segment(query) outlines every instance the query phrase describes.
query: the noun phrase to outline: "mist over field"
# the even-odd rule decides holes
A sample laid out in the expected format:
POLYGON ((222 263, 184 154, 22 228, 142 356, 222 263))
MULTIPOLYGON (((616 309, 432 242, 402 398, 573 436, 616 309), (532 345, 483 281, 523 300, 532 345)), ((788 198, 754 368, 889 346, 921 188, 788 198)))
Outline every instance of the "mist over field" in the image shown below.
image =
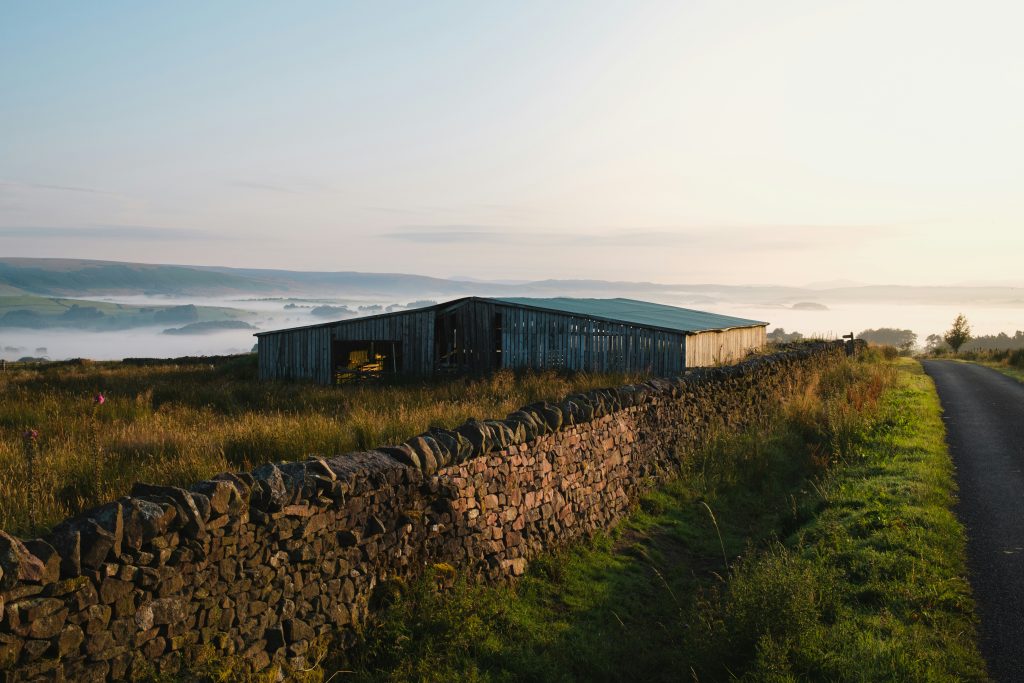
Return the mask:
POLYGON ((96 266, 95 262, 33 260, 31 267, 17 259, 6 259, 6 291, 0 293, 0 359, 15 360, 25 357, 110 359, 246 353, 253 349, 256 332, 315 324, 421 306, 465 296, 531 296, 624 297, 710 311, 769 323, 769 331, 779 327, 811 337, 833 338, 871 328, 889 327, 914 330, 921 345, 928 335, 945 331, 958 312, 966 313, 976 334, 1012 333, 1024 327, 1024 289, 1007 286, 919 287, 884 287, 847 283, 804 287, 699 285, 664 285, 647 283, 565 280, 516 283, 429 278, 400 274, 346 273, 303 273, 288 271, 232 271, 228 278, 209 278, 211 270, 132 264, 96 266), (203 274, 197 281, 190 278, 196 270, 203 274))

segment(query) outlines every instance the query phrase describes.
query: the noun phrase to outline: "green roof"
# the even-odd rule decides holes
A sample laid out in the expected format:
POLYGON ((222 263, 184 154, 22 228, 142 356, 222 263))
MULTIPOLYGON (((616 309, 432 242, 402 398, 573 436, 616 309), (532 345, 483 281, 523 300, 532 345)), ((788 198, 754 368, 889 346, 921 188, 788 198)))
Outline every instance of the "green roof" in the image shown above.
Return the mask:
POLYGON ((582 298, 536 298, 514 297, 510 298, 495 298, 494 301, 616 321, 683 332, 696 332, 768 325, 764 322, 660 304, 622 298, 606 299, 582 298))

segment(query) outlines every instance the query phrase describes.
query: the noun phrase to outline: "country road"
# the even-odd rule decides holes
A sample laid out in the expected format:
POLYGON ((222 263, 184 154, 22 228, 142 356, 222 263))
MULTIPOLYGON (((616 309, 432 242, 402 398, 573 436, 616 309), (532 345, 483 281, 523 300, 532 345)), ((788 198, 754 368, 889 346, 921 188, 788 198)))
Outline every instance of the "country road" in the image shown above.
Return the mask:
POLYGON ((978 365, 948 361, 924 361, 925 370, 934 379, 943 408, 949 447, 957 472, 960 494, 957 514, 967 530, 970 579, 978 605, 982 653, 996 682, 1024 681, 1024 385, 993 370, 978 365))

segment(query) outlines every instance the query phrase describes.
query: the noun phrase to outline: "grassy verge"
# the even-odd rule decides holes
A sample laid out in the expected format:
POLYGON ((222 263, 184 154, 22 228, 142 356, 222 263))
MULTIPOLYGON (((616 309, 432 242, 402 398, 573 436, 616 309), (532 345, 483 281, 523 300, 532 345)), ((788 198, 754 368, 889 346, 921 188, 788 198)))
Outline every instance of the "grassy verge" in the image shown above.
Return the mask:
POLYGON ((217 365, 135 365, 111 362, 52 363, 0 372, 0 529, 28 537, 64 518, 127 493, 134 481, 186 485, 226 470, 246 470, 265 462, 302 459, 317 453, 329 455, 399 442, 434 425, 451 428, 470 418, 500 417, 538 399, 555 400, 574 392, 638 381, 638 376, 503 371, 487 377, 333 388, 300 383, 260 383, 255 380, 255 358, 242 356, 217 365), (31 428, 39 432, 31 478, 22 433, 31 428), (93 397, 102 391, 106 403, 98 406, 93 397))
POLYGON ((984 366, 991 368, 1020 382, 1024 383, 1024 369, 1019 367, 998 362, 982 361, 972 361, 984 366))
POLYGON ((984 666, 975 644, 973 605, 965 576, 963 531, 953 515, 954 485, 935 393, 917 363, 902 360, 896 367, 871 362, 850 364, 823 378, 814 390, 790 403, 768 431, 720 439, 677 480, 646 496, 632 517, 610 534, 533 562, 527 576, 513 586, 483 587, 463 580, 440 590, 433 576, 408 589, 365 635, 364 645, 345 659, 327 657, 319 672, 334 680, 502 681, 645 680, 969 680, 985 678, 984 666))
POLYGON ((991 368, 1019 381, 1024 383, 1024 348, 1015 350, 985 351, 972 351, 964 352, 958 356, 953 357, 942 355, 936 357, 965 362, 971 362, 991 368))

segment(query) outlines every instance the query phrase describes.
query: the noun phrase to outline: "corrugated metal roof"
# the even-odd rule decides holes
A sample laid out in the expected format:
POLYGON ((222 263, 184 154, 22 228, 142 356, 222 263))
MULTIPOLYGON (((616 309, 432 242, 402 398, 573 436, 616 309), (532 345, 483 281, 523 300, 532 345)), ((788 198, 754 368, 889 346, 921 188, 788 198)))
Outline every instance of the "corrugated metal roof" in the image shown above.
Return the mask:
POLYGON ((684 332, 694 332, 766 325, 766 322, 752 320, 660 304, 622 298, 606 299, 582 298, 538 298, 515 297, 511 298, 495 298, 494 301, 593 317, 684 332))
POLYGON ((613 321, 682 332, 695 332, 767 325, 766 322, 746 319, 672 306, 622 298, 605 299, 591 298, 541 298, 519 297, 494 298, 486 297, 464 297, 432 306, 283 329, 265 331, 256 333, 257 337, 300 330, 363 322, 368 319, 389 318, 447 308, 474 300, 489 301, 564 313, 569 313, 613 321))

